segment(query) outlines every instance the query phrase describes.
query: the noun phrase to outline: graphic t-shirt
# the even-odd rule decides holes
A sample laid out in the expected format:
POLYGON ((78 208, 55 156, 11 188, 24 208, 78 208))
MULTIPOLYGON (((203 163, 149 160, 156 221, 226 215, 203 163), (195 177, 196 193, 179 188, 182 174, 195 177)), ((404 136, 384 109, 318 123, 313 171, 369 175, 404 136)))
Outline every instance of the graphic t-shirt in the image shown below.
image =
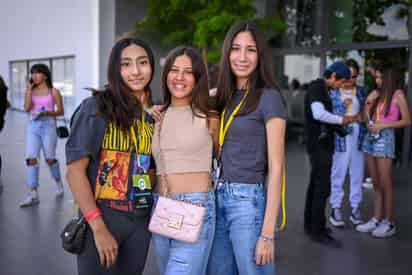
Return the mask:
POLYGON ((141 173, 147 173, 149 169, 154 168, 151 153, 151 141, 153 133, 154 120, 146 113, 143 128, 140 116, 136 117, 133 124, 133 131, 126 132, 121 130, 112 123, 104 120, 97 112, 97 103, 95 98, 91 97, 83 101, 73 118, 70 135, 66 145, 66 160, 68 164, 83 157, 90 157, 88 169, 88 178, 97 200, 102 201, 108 206, 118 210, 129 211, 134 208, 133 174, 137 173, 140 167, 141 173), (135 135, 136 139, 133 139, 133 132, 135 135), (135 154, 137 150, 140 154, 135 154))

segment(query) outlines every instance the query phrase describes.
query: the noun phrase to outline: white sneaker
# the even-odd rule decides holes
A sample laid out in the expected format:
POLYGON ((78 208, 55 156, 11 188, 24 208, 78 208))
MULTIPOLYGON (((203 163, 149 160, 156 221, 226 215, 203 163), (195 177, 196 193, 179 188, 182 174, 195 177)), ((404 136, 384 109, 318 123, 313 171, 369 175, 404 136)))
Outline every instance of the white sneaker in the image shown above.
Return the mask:
POLYGON ((371 232, 372 236, 379 238, 384 238, 389 237, 395 234, 396 232, 396 228, 393 222, 390 222, 386 219, 382 221, 376 229, 371 232))
POLYGON ((343 227, 345 224, 344 219, 343 221, 342 213, 340 209, 341 208, 333 208, 331 214, 329 218, 330 223, 334 226, 337 227, 343 227))
POLYGON ((363 188, 368 189, 373 189, 373 185, 372 178, 368 177, 369 178, 366 178, 362 185, 363 188))
POLYGON ((39 199, 37 195, 33 194, 33 192, 30 192, 24 200, 20 202, 19 206, 22 208, 25 207, 33 206, 39 204, 39 199))
POLYGON ((56 182, 57 188, 56 193, 56 197, 59 198, 63 196, 64 196, 64 189, 63 185, 61 181, 57 181, 59 182, 56 182))
POLYGON ((379 221, 374 217, 367 222, 359 225, 355 228, 358 232, 367 233, 374 231, 379 225, 379 221))

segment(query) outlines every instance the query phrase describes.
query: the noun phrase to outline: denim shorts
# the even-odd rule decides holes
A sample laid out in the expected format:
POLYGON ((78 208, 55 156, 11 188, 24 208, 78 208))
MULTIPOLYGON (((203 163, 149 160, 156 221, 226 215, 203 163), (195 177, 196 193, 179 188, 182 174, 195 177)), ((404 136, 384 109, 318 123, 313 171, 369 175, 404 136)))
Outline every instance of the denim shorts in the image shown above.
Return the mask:
POLYGON ((362 148, 363 152, 375 157, 382 157, 395 158, 395 137, 393 128, 387 128, 380 131, 378 137, 374 137, 369 131, 366 136, 362 148))

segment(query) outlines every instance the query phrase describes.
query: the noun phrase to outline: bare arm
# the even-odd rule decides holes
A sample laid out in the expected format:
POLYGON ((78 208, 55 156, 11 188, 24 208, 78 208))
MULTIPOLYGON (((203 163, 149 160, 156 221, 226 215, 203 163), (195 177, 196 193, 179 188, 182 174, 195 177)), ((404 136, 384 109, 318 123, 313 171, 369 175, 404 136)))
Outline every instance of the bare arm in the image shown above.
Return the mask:
MULTIPOLYGON (((91 187, 86 173, 90 160, 87 156, 72 162, 67 167, 67 172, 66 176, 75 200, 79 206, 81 212, 85 214, 96 209, 97 207, 91 187)), ((100 257, 100 261, 102 265, 109 267, 115 263, 118 251, 118 246, 116 240, 115 240, 105 224, 102 215, 89 221, 89 224, 92 230, 97 249, 100 257)))
POLYGON ((75 200, 79 206, 82 213, 88 213, 93 210, 97 208, 93 193, 90 186, 86 171, 90 161, 89 157, 84 157, 76 161, 71 162, 67 167, 67 172, 66 176, 71 190, 73 194, 75 200))
POLYGON ((32 90, 32 84, 28 84, 28 87, 25 93, 24 107, 24 111, 26 112, 30 112, 32 108, 32 90))
POLYGON ((386 128, 403 128, 409 126, 411 123, 410 111, 409 110, 406 98, 403 92, 402 93, 398 93, 394 100, 395 100, 395 104, 399 105, 401 116, 400 120, 392 122, 379 122, 375 124, 371 125, 368 126, 368 130, 374 133, 386 128))
POLYGON ((411 123, 410 111, 409 110, 406 98, 403 92, 399 93, 398 93, 395 99, 395 103, 397 104, 400 109, 401 116, 400 120, 396 121, 397 122, 384 123, 386 127, 395 128, 403 128, 409 126, 411 123))
POLYGON ((56 89, 53 89, 52 94, 52 95, 57 107, 57 110, 55 111, 45 111, 42 116, 54 116, 52 117, 63 116, 64 114, 64 110, 62 98, 60 91, 56 89))
POLYGON ((217 115, 216 117, 210 117, 208 118, 209 132, 212 137, 213 143, 213 155, 216 156, 217 156, 219 149, 219 127, 220 119, 217 115))
MULTIPOLYGON (((268 175, 266 208, 264 218, 261 235, 266 237, 273 238, 281 200, 281 188, 284 162, 285 148, 285 131, 286 123, 285 119, 273 118, 266 122, 267 142, 268 150, 268 165, 269 171, 268 175)), ((274 248, 274 244, 269 241, 259 238, 256 247, 256 264, 264 264, 273 262, 275 253, 274 248)))
POLYGON ((378 95, 376 91, 372 91, 368 96, 366 100, 365 105, 363 111, 363 113, 365 121, 372 118, 369 118, 369 116, 370 110, 373 104, 373 103, 376 99, 378 95))

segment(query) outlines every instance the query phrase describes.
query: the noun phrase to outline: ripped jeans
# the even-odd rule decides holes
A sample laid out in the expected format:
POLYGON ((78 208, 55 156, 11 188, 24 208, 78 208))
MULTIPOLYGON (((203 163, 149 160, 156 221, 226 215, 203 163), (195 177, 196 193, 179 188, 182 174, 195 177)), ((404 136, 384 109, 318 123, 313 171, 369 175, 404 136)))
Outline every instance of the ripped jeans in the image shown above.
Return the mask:
MULTIPOLYGON (((155 234, 152 235, 152 240, 154 247, 158 267, 160 275, 204 275, 206 271, 209 256, 214 238, 216 213, 215 212, 215 196, 213 191, 206 193, 182 193, 168 196, 177 199, 190 201, 193 203, 200 204, 206 207, 206 211, 202 228, 198 242, 192 243, 188 243, 172 239, 155 234)), ((155 208, 158 198, 158 194, 153 194, 155 208)))
POLYGON ((40 152, 42 149, 45 160, 55 160, 54 164, 48 165, 52 176, 55 181, 60 181, 61 177, 59 163, 56 158, 57 137, 56 130, 56 120, 52 117, 45 117, 34 120, 30 120, 28 124, 26 146, 26 159, 28 170, 28 176, 27 183, 30 189, 36 189, 39 184, 39 168, 40 152), (34 165, 29 165, 29 160, 34 159, 38 162, 34 165))

